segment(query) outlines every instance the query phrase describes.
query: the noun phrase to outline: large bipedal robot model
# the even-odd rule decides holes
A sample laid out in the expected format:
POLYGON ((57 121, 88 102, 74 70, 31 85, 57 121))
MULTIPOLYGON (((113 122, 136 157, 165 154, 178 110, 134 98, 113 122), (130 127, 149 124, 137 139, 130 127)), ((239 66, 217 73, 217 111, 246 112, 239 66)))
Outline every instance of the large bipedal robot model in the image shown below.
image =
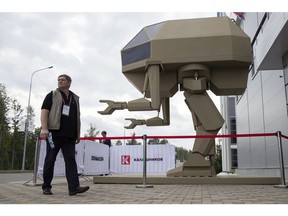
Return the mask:
MULTIPOLYGON (((101 103, 107 103, 108 107, 103 111, 97 111, 103 115, 111 114, 116 110, 143 111, 162 110, 162 118, 158 116, 150 119, 139 119, 125 118, 132 123, 125 128, 132 129, 138 125, 155 126, 164 126, 170 124, 170 118, 169 99, 179 90, 184 92, 185 101, 192 115, 193 122, 197 135, 216 135, 224 123, 223 119, 217 108, 207 93, 209 89, 216 95, 241 95, 246 88, 249 68, 252 58, 250 39, 229 17, 216 17, 208 18, 164 21, 144 28, 121 50, 122 64, 122 72, 126 77, 145 97, 127 102, 116 102, 109 100, 100 100, 101 103)), ((167 176, 216 176, 213 160, 215 149, 215 138, 196 138, 191 155, 187 161, 181 167, 168 171, 167 176)))

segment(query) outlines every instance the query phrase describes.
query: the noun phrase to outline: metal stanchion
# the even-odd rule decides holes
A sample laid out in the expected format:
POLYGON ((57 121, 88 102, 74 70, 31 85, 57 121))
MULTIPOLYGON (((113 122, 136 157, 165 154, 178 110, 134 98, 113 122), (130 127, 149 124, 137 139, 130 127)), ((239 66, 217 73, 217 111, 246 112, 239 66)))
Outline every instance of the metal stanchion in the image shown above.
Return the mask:
POLYGON ((146 185, 146 167, 147 151, 147 135, 143 135, 142 137, 143 143, 143 185, 137 185, 136 188, 153 188, 153 185, 146 185))
POLYGON ((281 185, 276 185, 273 187, 278 188, 287 188, 287 186, 285 180, 285 170, 283 156, 282 142, 281 133, 280 131, 277 131, 277 138, 278 142, 279 156, 280 169, 281 181, 281 185))
POLYGON ((39 156, 41 140, 37 137, 35 151, 34 168, 33 174, 33 178, 30 180, 24 183, 24 185, 29 186, 39 186, 43 184, 37 184, 37 174, 39 162, 39 156), (28 184, 31 182, 32 180, 32 184, 28 184))

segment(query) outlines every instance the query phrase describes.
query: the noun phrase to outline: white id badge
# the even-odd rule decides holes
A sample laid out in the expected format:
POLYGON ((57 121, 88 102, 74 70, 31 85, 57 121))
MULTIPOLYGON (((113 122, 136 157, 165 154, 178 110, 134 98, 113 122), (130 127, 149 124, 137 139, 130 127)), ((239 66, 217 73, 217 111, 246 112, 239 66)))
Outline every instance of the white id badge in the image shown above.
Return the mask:
POLYGON ((70 106, 66 105, 63 105, 63 108, 62 115, 69 116, 70 106))

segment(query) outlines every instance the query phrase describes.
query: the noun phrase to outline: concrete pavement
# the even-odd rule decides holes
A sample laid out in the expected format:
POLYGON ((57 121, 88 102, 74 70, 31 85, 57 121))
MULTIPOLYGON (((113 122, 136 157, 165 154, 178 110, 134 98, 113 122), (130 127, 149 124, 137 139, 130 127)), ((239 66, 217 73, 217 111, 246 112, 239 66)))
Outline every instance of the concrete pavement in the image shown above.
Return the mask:
POLYGON ((37 186, 30 184, 23 184, 32 179, 33 173, 0 173, 0 204, 288 204, 288 188, 276 188, 272 185, 228 185, 208 184, 178 185, 174 184, 168 185, 153 185, 153 188, 140 188, 135 184, 94 184, 91 177, 80 178, 81 186, 90 186, 90 190, 85 193, 74 196, 69 196, 65 177, 60 177, 54 178, 52 191, 53 195, 48 196, 42 194, 41 183, 41 179, 37 179, 37 186))

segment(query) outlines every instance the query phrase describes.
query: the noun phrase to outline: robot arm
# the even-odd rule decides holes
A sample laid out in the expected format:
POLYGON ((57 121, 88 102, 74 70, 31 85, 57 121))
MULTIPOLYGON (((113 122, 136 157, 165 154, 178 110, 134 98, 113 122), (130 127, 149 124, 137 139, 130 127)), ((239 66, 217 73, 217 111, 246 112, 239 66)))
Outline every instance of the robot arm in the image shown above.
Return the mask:
POLYGON ((127 103, 125 102, 116 102, 109 100, 101 100, 98 102, 103 103, 107 103, 108 105, 108 107, 103 111, 98 111, 99 114, 104 115, 110 115, 116 110, 122 110, 126 108, 127 108, 127 103))
POLYGON ((165 99, 161 99, 162 110, 163 114, 163 119, 157 116, 158 117, 151 118, 146 120, 142 119, 139 119, 127 118, 124 120, 130 120, 131 122, 132 123, 128 126, 125 126, 126 129, 132 129, 136 127, 138 125, 157 126, 163 126, 170 125, 170 105, 169 98, 163 98, 165 99))
POLYGON ((141 119, 126 118, 126 120, 130 120, 132 123, 124 128, 132 129, 139 125, 156 126, 160 126, 169 125, 170 121, 169 98, 160 98, 160 78, 161 64, 149 64, 146 68, 146 74, 143 89, 144 96, 147 96, 149 90, 151 101, 145 98, 141 98, 127 102, 116 102, 109 100, 100 100, 101 103, 107 103, 108 107, 103 111, 98 111, 99 114, 104 115, 108 115, 112 114, 116 110, 122 110, 127 109, 130 111, 151 111, 156 110, 159 112, 161 106, 162 106, 163 116, 162 120, 159 116, 145 120, 141 119))

